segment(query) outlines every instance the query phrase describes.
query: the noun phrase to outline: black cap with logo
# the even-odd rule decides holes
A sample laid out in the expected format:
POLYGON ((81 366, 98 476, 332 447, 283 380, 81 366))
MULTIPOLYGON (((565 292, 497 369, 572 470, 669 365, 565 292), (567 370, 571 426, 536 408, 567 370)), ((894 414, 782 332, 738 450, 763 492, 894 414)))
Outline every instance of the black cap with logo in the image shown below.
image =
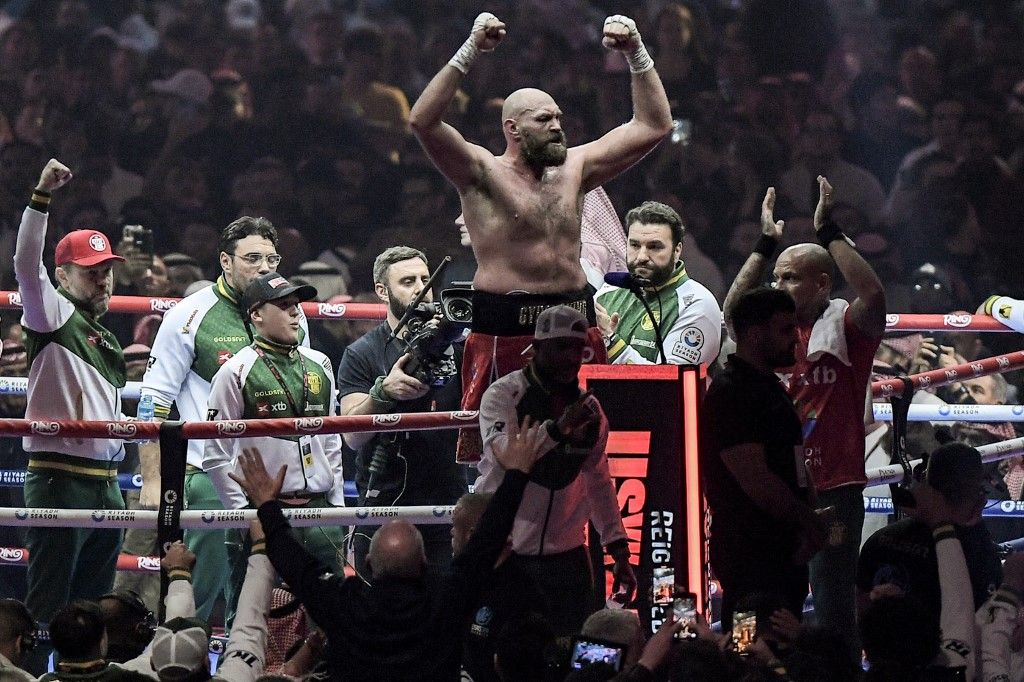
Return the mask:
POLYGON ((302 301, 314 300, 317 296, 317 289, 310 285, 291 284, 285 277, 276 272, 270 272, 256 278, 245 290, 242 297, 242 306, 249 313, 254 308, 267 302, 278 300, 294 294, 302 301))

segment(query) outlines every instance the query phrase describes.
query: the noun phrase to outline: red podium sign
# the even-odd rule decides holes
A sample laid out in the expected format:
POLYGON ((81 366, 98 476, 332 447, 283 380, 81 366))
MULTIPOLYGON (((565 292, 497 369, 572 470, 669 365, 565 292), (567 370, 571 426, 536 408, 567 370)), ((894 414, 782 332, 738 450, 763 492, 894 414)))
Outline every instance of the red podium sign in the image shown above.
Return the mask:
MULTIPOLYGON (((664 575, 669 568, 674 574, 674 582, 697 595, 697 609, 704 612, 708 599, 708 581, 704 500, 701 492, 698 450, 698 412, 705 384, 700 367, 668 365, 583 365, 580 375, 581 385, 594 391, 608 417, 610 430, 607 455, 639 585, 636 602, 641 621, 653 630, 661 624, 669 606, 652 603, 655 573, 664 575)), ((612 592, 611 558, 604 555, 597 543, 590 543, 598 578, 597 593, 607 598, 612 592)))

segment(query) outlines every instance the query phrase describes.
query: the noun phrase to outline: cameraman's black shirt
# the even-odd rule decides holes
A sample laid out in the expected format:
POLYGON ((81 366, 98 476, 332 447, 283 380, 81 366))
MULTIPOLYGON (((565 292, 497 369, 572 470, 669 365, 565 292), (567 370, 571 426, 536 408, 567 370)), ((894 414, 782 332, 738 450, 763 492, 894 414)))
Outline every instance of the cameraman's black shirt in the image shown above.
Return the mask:
MULTIPOLYGON (((462 467, 455 462, 456 429, 435 431, 397 432, 398 437, 386 460, 386 464, 374 487, 380 490, 380 496, 374 505, 453 505, 466 490, 466 479, 462 467)), ((405 344, 399 340, 393 340, 384 347, 390 335, 390 327, 384 322, 347 347, 339 365, 337 384, 340 398, 353 393, 369 393, 377 377, 387 375, 397 360, 404 354, 405 344)), ((391 412, 399 413, 460 410, 461 386, 460 378, 457 374, 445 386, 432 388, 425 396, 415 400, 397 402, 391 412)), ((355 481, 361 498, 365 495, 370 464, 375 448, 387 434, 378 434, 357 452, 355 481)), ((455 344, 455 367, 462 367, 462 346, 455 344)))

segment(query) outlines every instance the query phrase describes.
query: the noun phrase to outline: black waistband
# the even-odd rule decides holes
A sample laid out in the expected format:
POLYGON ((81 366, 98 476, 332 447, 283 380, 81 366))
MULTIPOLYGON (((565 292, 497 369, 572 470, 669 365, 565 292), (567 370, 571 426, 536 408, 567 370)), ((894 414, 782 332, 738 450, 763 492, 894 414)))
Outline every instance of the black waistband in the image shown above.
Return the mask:
POLYGON ((568 305, 585 314, 591 326, 596 326, 596 315, 593 299, 593 289, 589 287, 584 290, 562 294, 497 294, 476 290, 472 291, 473 311, 472 331, 495 336, 533 336, 537 317, 543 310, 559 305, 568 305))

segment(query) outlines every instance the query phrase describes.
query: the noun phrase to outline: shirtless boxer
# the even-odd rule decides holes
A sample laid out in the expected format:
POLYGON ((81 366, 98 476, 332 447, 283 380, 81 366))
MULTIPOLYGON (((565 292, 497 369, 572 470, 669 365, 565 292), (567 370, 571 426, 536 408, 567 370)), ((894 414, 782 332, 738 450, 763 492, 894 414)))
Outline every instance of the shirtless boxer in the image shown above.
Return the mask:
MULTIPOLYGON (((497 158, 483 147, 470 143, 442 118, 464 76, 481 52, 492 51, 505 36, 505 25, 489 12, 476 17, 470 36, 445 67, 431 81, 413 107, 409 124, 432 161, 458 190, 478 267, 474 279, 474 330, 467 341, 462 373, 464 409, 477 409, 484 390, 492 380, 526 366, 522 353, 531 341, 538 313, 552 305, 568 304, 586 313, 591 325, 589 360, 603 361, 606 356, 584 270, 580 265, 581 217, 584 195, 633 165, 654 148, 672 127, 671 115, 664 89, 632 19, 617 14, 604 23, 604 46, 625 53, 632 76, 633 119, 592 142, 567 149, 559 108, 549 94, 534 88, 519 89, 507 97, 501 114, 507 150, 497 158)), ((475 459, 480 451, 471 452, 460 442, 460 459, 475 459)))

